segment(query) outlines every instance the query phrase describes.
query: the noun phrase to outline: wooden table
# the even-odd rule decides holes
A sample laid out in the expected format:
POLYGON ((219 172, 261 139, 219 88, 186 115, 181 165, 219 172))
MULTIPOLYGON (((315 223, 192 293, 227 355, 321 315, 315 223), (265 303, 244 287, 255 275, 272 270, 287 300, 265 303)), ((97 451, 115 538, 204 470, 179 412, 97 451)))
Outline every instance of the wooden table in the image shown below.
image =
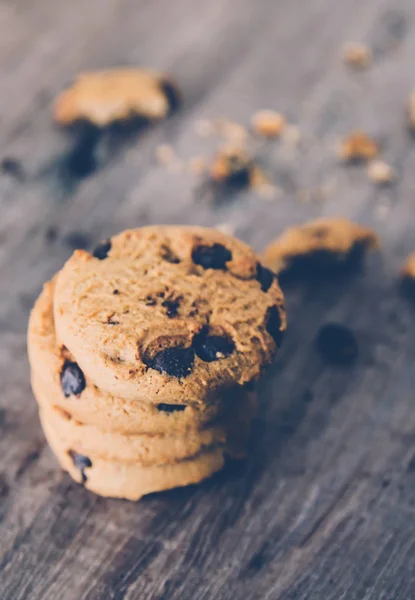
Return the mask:
POLYGON ((406 98, 415 83, 415 6, 411 0, 261 0, 157 1, 118 0, 4 0, 0 5, 0 158, 18 158, 25 172, 0 175, 0 378, 1 382, 0 443, 0 599, 5 600, 208 600, 315 600, 409 600, 415 597, 415 372, 415 309, 397 293, 397 274, 401 261, 415 246, 415 147, 405 125, 406 98), (30 388, 25 339, 28 312, 44 281, 59 269, 75 245, 89 245, 124 228, 154 223, 231 224, 237 235, 259 249, 286 226, 319 215, 344 215, 376 227, 382 238, 382 252, 370 258, 363 274, 311 288, 297 285, 286 294, 290 328, 278 362, 261 386, 262 411, 255 430, 252 454, 246 464, 230 469, 199 486, 150 497, 136 504, 95 497, 62 473, 44 442, 30 388), (102 159, 102 168, 83 180, 63 180, 61 166, 72 142, 51 123, 51 105, 57 93, 81 70, 129 64, 151 66, 173 72, 184 92, 185 104, 177 116, 132 138, 102 159), (168 142, 185 162, 196 156, 210 156, 219 140, 198 138, 194 125, 202 118, 227 117, 247 125, 254 111, 266 107, 280 109, 301 132, 300 144, 272 143, 263 150, 265 166, 280 189, 279 197, 270 203, 249 190, 220 205, 194 198, 199 177, 155 164, 156 146, 168 142), (339 138, 360 126, 381 141, 383 158, 397 169, 396 185, 380 189, 368 180, 365 167, 340 166, 334 151, 339 138), (315 352, 315 335, 326 321, 342 322, 354 330, 360 345, 359 362, 352 368, 330 368, 315 352), (372 68, 356 73, 341 62, 341 46, 347 41, 363 41, 375 49, 372 68))

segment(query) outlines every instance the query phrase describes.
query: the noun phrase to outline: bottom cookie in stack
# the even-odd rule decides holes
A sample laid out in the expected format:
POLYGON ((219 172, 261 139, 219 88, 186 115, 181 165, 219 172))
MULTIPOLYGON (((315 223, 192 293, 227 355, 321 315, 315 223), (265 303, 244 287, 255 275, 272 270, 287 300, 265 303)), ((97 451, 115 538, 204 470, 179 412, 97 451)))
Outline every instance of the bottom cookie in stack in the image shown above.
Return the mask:
POLYGON ((103 496, 117 497, 136 500, 147 494, 199 482, 222 469, 227 458, 241 458, 245 456, 252 418, 256 410, 256 396, 251 392, 242 392, 244 397, 239 400, 238 416, 232 415, 230 411, 218 422, 205 429, 190 432, 183 437, 164 435, 126 435, 103 431, 93 426, 81 424, 56 411, 40 410, 40 420, 46 437, 62 468, 68 472, 74 480, 84 484, 90 490, 103 496))

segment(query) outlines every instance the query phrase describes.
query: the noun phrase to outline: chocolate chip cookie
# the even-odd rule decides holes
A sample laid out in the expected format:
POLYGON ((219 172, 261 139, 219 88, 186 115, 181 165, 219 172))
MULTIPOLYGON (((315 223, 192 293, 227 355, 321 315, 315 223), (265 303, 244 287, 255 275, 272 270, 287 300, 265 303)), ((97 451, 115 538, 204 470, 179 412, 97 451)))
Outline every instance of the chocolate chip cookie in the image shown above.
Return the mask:
POLYGON ((286 326, 282 293, 272 272, 261 264, 254 253, 247 245, 218 231, 199 227, 158 226, 126 231, 102 243, 91 253, 79 250, 69 259, 57 276, 53 305, 57 342, 68 349, 85 378, 104 392, 132 401, 174 404, 207 404, 212 396, 235 385, 242 385, 257 379, 274 357, 281 343, 286 326))
POLYGON ((379 239, 375 231, 343 218, 321 218, 302 225, 289 228, 280 236, 266 247, 263 254, 264 262, 278 274, 279 278, 302 277, 330 274, 334 271, 346 269, 360 263, 366 250, 379 248, 379 239))

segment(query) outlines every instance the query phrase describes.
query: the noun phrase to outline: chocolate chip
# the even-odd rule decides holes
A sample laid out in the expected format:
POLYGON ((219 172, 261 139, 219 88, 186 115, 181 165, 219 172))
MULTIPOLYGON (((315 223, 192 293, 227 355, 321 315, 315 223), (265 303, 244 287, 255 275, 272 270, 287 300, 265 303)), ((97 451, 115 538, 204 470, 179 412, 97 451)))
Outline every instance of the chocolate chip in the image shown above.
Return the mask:
POLYGON ((180 105, 182 100, 180 93, 177 87, 168 80, 160 80, 160 86, 167 99, 169 106, 169 114, 176 112, 180 105))
POLYGON ((194 352, 193 348, 168 348, 159 352, 151 361, 149 365, 152 368, 160 372, 179 378, 185 378, 191 373, 194 361, 194 352))
POLYGON ((275 276, 273 272, 269 269, 262 266, 258 261, 257 265, 256 278, 260 284, 262 292, 267 292, 271 286, 273 282, 275 276))
POLYGON ((230 355, 235 349, 235 344, 229 337, 214 335, 209 335, 206 328, 194 337, 192 344, 198 357, 206 362, 212 362, 230 355))
POLYGON ((178 312, 178 309, 180 304, 179 299, 174 299, 176 300, 167 300, 163 301, 162 306, 166 308, 166 313, 169 318, 173 318, 177 316, 178 312))
POLYGON ((113 292, 114 295, 118 295, 119 294, 119 290, 118 289, 114 289, 113 292))
POLYGON ((192 252, 192 259, 195 264, 200 265, 206 269, 226 269, 226 263, 232 260, 232 254, 224 245, 215 242, 212 246, 202 245, 195 247, 192 252))
POLYGON ((61 387, 66 398, 72 395, 80 395, 85 388, 86 387, 86 383, 84 375, 82 371, 76 362, 65 360, 60 375, 61 387))
POLYGON ((356 360, 358 355, 358 344, 352 331, 343 325, 336 323, 329 323, 320 328, 316 340, 317 349, 324 360, 331 365, 344 366, 353 364, 356 360))
POLYGON ((162 412, 172 413, 175 412, 181 412, 185 410, 186 409, 186 405, 179 404, 175 405, 175 404, 160 403, 158 404, 157 405, 157 409, 162 412))
POLYGON ((93 253, 92 253, 94 257, 100 260, 106 259, 111 248, 111 240, 105 240, 101 242, 94 248, 93 253))
POLYGON ((92 463, 90 459, 86 456, 80 454, 72 450, 68 450, 68 454, 72 460, 76 468, 80 471, 83 485, 87 480, 85 472, 85 468, 92 468, 92 463))
POLYGON ((270 306, 267 311, 265 321, 265 325, 267 332, 271 335, 275 342, 278 348, 280 346, 284 336, 284 331, 280 330, 281 324, 281 320, 279 311, 276 306, 270 306))
POLYGON ((22 164, 18 159, 11 157, 6 157, 1 160, 0 164, 0 168, 1 172, 19 181, 23 181, 25 177, 24 170, 22 164))
POLYGON ((161 250, 161 255, 163 259, 172 264, 178 264, 181 262, 178 256, 172 251, 170 247, 166 245, 162 245, 161 250))

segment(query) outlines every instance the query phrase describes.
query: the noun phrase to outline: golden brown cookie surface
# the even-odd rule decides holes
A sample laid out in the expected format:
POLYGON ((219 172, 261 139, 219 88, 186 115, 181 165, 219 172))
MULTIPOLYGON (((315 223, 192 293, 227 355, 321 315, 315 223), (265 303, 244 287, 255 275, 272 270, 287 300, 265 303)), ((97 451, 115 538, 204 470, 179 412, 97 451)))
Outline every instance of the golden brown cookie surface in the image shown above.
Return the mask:
POLYGON ((48 442, 63 469, 76 481, 84 484, 86 488, 102 496, 137 500, 147 494, 197 483, 219 471, 223 467, 225 460, 225 450, 221 448, 214 448, 191 458, 167 465, 153 466, 143 466, 139 464, 95 458, 94 460, 67 447, 61 440, 57 431, 46 420, 42 420, 42 427, 48 442))
POLYGON ((259 263, 255 253, 245 244, 216 230, 194 227, 159 226, 126 231, 99 246, 93 254, 77 250, 57 276, 54 304, 55 325, 58 342, 68 348, 86 377, 103 391, 126 399, 166 403, 173 402, 205 403, 214 395, 234 385, 242 385, 258 377, 266 365, 270 363, 281 342, 286 325, 282 293, 273 274, 259 263))
POLYGON ((263 254, 264 262, 279 274, 294 270, 305 270, 336 267, 340 268, 347 265, 351 259, 358 258, 365 249, 376 249, 379 245, 378 235, 372 230, 355 223, 344 218, 320 218, 300 226, 288 228, 275 240, 266 247, 263 254))
POLYGON ((127 119, 138 116, 150 119, 161 119, 167 116, 174 102, 174 94, 178 102, 179 92, 166 76, 151 70, 134 68, 123 68, 108 70, 82 73, 77 78, 74 84, 62 93, 58 98, 54 107, 54 118, 60 125, 68 125, 77 121, 86 120, 100 127, 106 126, 112 122, 127 119))
MULTIPOLYGON (((164 434, 124 434, 102 430, 94 425, 87 425, 74 420, 69 414, 56 406, 51 408, 41 401, 41 420, 59 434, 60 441, 68 448, 88 457, 93 461, 97 458, 137 464, 144 466, 149 466, 169 464, 186 459, 213 448, 226 447, 237 437, 242 438, 254 415, 257 402, 254 394, 244 391, 237 403, 235 398, 229 402, 225 415, 219 420, 204 429, 187 431, 184 435, 164 434)), ((33 380, 32 384, 35 395, 38 399, 42 397, 42 388, 38 386, 37 382, 33 380)))
POLYGON ((28 332, 28 350, 32 374, 32 385, 40 405, 46 409, 59 408, 80 422, 99 427, 106 431, 111 431, 128 434, 168 433, 172 435, 185 434, 192 430, 198 429, 219 416, 226 406, 229 396, 236 392, 229 391, 225 399, 220 396, 213 398, 205 405, 186 403, 161 403, 139 402, 135 400, 127 400, 104 392, 85 378, 85 386, 82 386, 82 375, 76 379, 77 370, 75 361, 68 351, 57 345, 54 326, 53 311, 54 279, 45 285, 31 313, 28 332), (35 390, 41 390, 38 395, 35 390))

